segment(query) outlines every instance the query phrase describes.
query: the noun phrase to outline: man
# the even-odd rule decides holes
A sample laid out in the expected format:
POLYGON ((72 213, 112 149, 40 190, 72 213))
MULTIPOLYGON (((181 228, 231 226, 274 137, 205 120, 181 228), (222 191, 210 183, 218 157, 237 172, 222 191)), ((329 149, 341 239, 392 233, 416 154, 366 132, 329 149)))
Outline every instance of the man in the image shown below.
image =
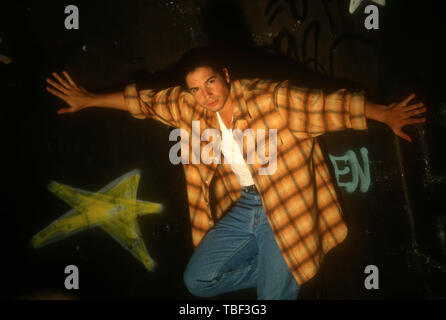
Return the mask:
MULTIPOLYGON (((196 48, 184 55, 182 61, 186 90, 179 86, 161 90, 137 90, 135 85, 128 85, 123 92, 100 95, 92 94, 78 86, 65 71, 65 79, 54 73, 57 82, 47 79, 50 86, 47 90, 67 102, 70 107, 61 109, 57 113, 74 112, 89 106, 100 106, 127 110, 136 118, 152 118, 201 138, 205 129, 217 129, 221 134, 221 149, 226 159, 244 159, 236 163, 193 161, 183 162, 186 177, 193 243, 196 249, 184 273, 185 284, 193 295, 208 297, 244 288, 257 287, 258 299, 296 299, 301 285, 312 278, 318 271, 326 253, 345 239, 348 230, 342 218, 342 211, 319 145, 315 137, 326 132, 346 129, 367 130, 366 118, 384 122, 400 137, 412 141, 401 129, 405 125, 424 122, 426 118, 412 118, 426 111, 422 103, 408 105, 415 95, 409 96, 401 102, 385 106, 365 101, 363 94, 340 90, 328 95, 320 91, 294 87, 286 81, 278 82, 259 80, 231 80, 229 69, 215 61, 210 49, 196 48), (232 133, 238 129, 242 132, 252 131, 256 142, 266 132, 262 151, 269 150, 272 144, 276 147, 274 170, 264 173, 265 165, 259 159, 259 151, 246 144, 248 138, 244 135, 242 144, 237 144, 232 133), (210 201, 213 197, 215 204, 211 213, 210 201), (254 153, 254 162, 246 161, 254 153)), ((200 151, 206 144, 201 139, 199 145, 200 151)))

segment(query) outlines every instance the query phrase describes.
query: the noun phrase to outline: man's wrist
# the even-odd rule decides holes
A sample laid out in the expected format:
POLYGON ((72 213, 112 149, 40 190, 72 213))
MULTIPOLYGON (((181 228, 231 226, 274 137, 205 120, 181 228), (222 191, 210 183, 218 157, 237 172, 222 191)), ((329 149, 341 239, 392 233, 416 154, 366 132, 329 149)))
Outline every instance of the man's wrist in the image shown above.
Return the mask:
POLYGON ((85 98, 85 102, 83 104, 83 109, 88 107, 92 107, 100 105, 99 101, 98 100, 98 95, 89 93, 88 94, 85 98))
POLYGON ((366 101, 365 106, 365 110, 366 118, 371 119, 385 123, 385 115, 387 107, 384 105, 376 104, 372 102, 366 101))

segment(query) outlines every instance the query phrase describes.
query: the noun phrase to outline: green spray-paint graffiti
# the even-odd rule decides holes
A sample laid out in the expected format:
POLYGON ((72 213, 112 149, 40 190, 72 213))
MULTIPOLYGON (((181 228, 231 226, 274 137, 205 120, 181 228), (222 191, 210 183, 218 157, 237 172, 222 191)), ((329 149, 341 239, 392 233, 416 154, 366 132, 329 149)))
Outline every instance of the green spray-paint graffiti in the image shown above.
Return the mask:
POLYGON ((330 154, 328 154, 334 168, 337 183, 339 187, 345 187, 346 191, 350 193, 354 192, 360 183, 360 191, 363 193, 367 192, 370 186, 370 171, 368 155, 368 151, 364 146, 360 150, 361 155, 363 164, 363 169, 360 165, 358 159, 356 155, 352 150, 348 150, 345 155, 337 157, 330 154), (347 182, 341 182, 339 177, 349 175, 347 174, 351 173, 351 181, 347 182), (339 168, 338 162, 344 163, 344 168, 339 168))

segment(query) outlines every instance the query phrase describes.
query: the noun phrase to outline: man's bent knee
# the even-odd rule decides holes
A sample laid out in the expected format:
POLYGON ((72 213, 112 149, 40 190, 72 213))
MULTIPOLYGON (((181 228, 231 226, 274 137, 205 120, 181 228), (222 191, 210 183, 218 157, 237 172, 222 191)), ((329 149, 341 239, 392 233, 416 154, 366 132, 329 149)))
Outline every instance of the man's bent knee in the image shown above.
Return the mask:
POLYGON ((187 268, 183 275, 183 280, 186 287, 191 294, 195 296, 202 297, 211 297, 215 295, 211 292, 211 279, 210 281, 200 280, 198 277, 198 273, 190 271, 187 268))

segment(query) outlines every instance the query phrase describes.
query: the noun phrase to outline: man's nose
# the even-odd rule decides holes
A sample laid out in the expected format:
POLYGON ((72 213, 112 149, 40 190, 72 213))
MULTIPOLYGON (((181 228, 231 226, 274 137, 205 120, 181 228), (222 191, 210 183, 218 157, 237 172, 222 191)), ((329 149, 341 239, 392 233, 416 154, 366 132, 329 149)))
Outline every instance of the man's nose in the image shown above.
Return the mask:
POLYGON ((213 95, 210 89, 206 88, 204 91, 205 93, 205 97, 208 98, 208 97, 213 95))

